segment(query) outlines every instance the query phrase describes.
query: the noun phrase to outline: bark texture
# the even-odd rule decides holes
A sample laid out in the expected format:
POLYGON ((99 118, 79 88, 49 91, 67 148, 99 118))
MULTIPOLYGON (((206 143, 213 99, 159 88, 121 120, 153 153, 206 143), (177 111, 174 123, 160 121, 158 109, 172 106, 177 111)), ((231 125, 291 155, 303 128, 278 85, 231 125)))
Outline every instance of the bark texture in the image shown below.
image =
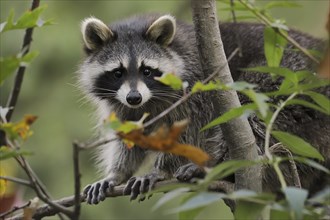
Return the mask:
MULTIPOLYGON (((195 27, 197 45, 201 62, 202 68, 206 77, 216 71, 218 72, 217 79, 224 83, 231 83, 233 81, 225 54, 216 13, 216 5, 215 0, 191 0, 193 20, 195 27)), ((221 126, 226 143, 228 143, 230 157, 234 160, 257 160, 258 158, 257 147, 254 135, 247 119, 240 117, 221 125, 221 126)), ((245 168, 235 173, 235 189, 250 189, 259 192, 262 190, 262 182, 260 166, 254 166, 245 168)), ((219 91, 219 114, 220 115, 231 109, 239 107, 240 103, 236 91, 219 91)))

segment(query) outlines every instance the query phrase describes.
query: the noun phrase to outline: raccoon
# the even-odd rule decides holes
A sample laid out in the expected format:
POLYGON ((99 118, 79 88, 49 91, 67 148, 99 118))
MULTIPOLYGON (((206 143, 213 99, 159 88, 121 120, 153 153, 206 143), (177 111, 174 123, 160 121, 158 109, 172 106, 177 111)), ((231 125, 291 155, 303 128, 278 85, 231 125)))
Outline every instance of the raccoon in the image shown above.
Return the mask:
MULTIPOLYGON (((148 14, 129 18, 112 24, 108 26, 100 20, 93 17, 85 19, 82 23, 81 29, 86 57, 80 67, 79 82, 85 93, 96 106, 99 124, 113 112, 122 120, 138 121, 146 111, 150 114, 149 118, 153 118, 169 107, 183 95, 181 91, 176 91, 154 79, 168 73, 172 73, 189 83, 188 91, 195 82, 205 78, 199 59, 193 26, 176 20, 173 16, 169 15, 148 14)), ((151 173, 141 177, 133 177, 134 173, 142 163, 149 152, 137 146, 129 150, 122 141, 118 140, 99 147, 97 159, 99 168, 104 174, 104 178, 86 187, 84 191, 87 203, 92 204, 97 204, 105 199, 105 192, 115 186, 127 182, 124 193, 131 194, 131 199, 136 199, 138 195, 151 189, 157 181, 175 177, 181 181, 188 181, 195 177, 201 177, 205 176, 205 171, 185 158, 158 152, 151 173)), ((187 119, 191 122, 178 141, 200 147, 211 156, 207 166, 211 167, 228 159, 228 148, 219 125, 200 133, 200 128, 218 116, 218 110, 221 105, 218 99, 218 93, 214 91, 196 94, 160 120, 146 128, 144 132, 148 134, 163 125, 171 126, 174 122, 187 119)), ((268 74, 240 72, 240 68, 262 65, 266 64, 263 48, 263 34, 264 26, 260 24, 237 23, 225 23, 220 25, 221 35, 227 57, 238 47, 233 37, 238 34, 242 40, 242 57, 236 56, 229 64, 234 80, 244 80, 258 85, 258 89, 263 92, 275 90, 280 86, 280 79, 274 81, 268 74)), ((329 117, 325 115, 303 107, 293 107, 282 112, 276 124, 277 129, 284 130, 301 136, 315 146, 326 156, 328 165, 330 137, 327 132, 330 128, 329 117)), ((311 61, 301 53, 294 51, 290 46, 284 55, 282 65, 294 70, 307 69, 314 69, 311 61)), ((299 172, 302 176, 302 185, 306 188, 320 187, 320 184, 328 184, 326 178, 310 168, 301 166, 299 172)), ((321 41, 296 31, 291 31, 290 35, 301 44, 309 49, 322 49, 323 45, 321 41)), ((254 115, 250 115, 249 121, 254 131, 258 145, 262 146, 264 141, 264 124, 254 115)), ((278 188, 279 184, 275 173, 269 169, 264 172, 264 186, 270 190, 278 188)), ((115 133, 110 130, 103 130, 103 135, 110 138, 115 137, 115 133)), ((284 168, 284 173, 289 184, 292 179, 288 170, 284 168)), ((245 103, 250 101, 245 97, 240 95, 241 102, 245 103)), ((325 88, 323 92, 329 97, 330 93, 329 88, 325 88)), ((264 151, 260 146, 260 155, 264 151)))

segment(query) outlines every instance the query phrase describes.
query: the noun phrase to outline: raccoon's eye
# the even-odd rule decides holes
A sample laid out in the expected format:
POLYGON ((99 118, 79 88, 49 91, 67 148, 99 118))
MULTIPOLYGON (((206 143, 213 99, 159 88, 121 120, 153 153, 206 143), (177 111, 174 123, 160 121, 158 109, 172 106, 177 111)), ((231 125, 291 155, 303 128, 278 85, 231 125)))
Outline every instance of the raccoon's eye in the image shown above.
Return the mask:
POLYGON ((143 74, 148 77, 152 74, 152 72, 150 68, 144 68, 143 70, 143 74))
POLYGON ((115 77, 119 79, 120 78, 124 75, 123 74, 121 70, 115 70, 113 74, 114 74, 115 77))

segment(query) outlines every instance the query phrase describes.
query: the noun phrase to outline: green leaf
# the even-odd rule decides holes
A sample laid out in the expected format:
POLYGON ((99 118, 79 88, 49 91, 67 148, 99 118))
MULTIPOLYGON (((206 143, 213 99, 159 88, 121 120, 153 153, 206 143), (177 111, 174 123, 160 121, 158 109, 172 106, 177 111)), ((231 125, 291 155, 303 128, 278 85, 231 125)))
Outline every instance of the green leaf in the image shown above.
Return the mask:
POLYGON ((13 74, 15 70, 21 66, 27 66, 34 58, 38 56, 39 52, 35 51, 32 51, 28 53, 23 57, 18 57, 20 56, 13 57, 15 56, 10 57, 0 58, 0 85, 2 85, 2 84, 6 78, 7 78, 12 74, 13 74))
POLYGON ((220 11, 233 11, 231 10, 240 11, 246 11, 250 10, 248 9, 244 6, 240 5, 236 5, 233 7, 228 7, 220 8, 220 11))
POLYGON ((326 188, 318 192, 314 195, 313 196, 312 198, 308 199, 308 201, 315 202, 321 204, 325 204, 330 205, 330 187, 326 187, 326 188))
MULTIPOLYGON (((241 16, 236 16, 236 20, 238 21, 249 20, 256 20, 256 17, 255 16, 247 15, 243 15, 241 16)), ((233 18, 231 17, 227 19, 226 18, 226 22, 234 21, 233 20, 233 18)))
POLYGON ((261 216, 263 211, 266 206, 265 204, 262 204, 245 201, 239 201, 237 205, 234 213, 235 219, 243 220, 260 219, 261 216))
POLYGON ((290 213, 288 211, 276 210, 272 209, 270 213, 270 219, 274 219, 283 220, 281 219, 285 220, 284 219, 288 220, 291 219, 290 213))
POLYGON ((282 7, 286 8, 290 8, 301 7, 301 5, 297 3, 293 2, 283 1, 277 2, 273 1, 269 3, 264 6, 264 9, 267 10, 274 8, 282 7))
POLYGON ((224 87, 223 86, 220 82, 221 81, 212 81, 206 84, 201 83, 203 82, 197 81, 199 82, 196 82, 192 88, 192 93, 195 93, 201 91, 209 91, 218 90, 224 87))
MULTIPOLYGON (((300 162, 300 163, 304 163, 314 168, 324 172, 329 175, 330 174, 330 170, 322 165, 313 160, 307 158, 301 157, 293 157, 294 160, 300 162)), ((289 157, 288 159, 290 159, 289 157)))
POLYGON ((269 106, 266 101, 270 100, 269 99, 269 97, 264 94, 255 92, 254 90, 246 90, 241 92, 246 95, 256 104, 261 115, 264 119, 267 115, 267 113, 269 106))
POLYGON ((167 193, 159 199, 155 205, 152 209, 155 210, 159 208, 170 201, 178 197, 183 195, 183 194, 188 192, 191 191, 191 188, 187 187, 183 187, 181 188, 177 188, 167 193))
POLYGON ((328 115, 330 114, 330 112, 326 111, 325 109, 318 106, 314 104, 304 100, 298 99, 291 99, 293 100, 289 100, 286 104, 286 106, 291 105, 300 105, 310 108, 314 109, 328 115))
POLYGON ((14 10, 10 10, 8 18, 7 17, 6 22, 1 23, 0 29, 0 33, 2 33, 5 29, 5 28, 9 29, 11 28, 13 24, 14 14, 14 10))
POLYGON ((171 73, 166 73, 168 74, 165 74, 160 77, 155 77, 155 80, 159 81, 164 84, 171 87, 171 88, 175 90, 179 90, 182 89, 183 85, 183 83, 181 79, 177 76, 171 73))
POLYGON ((15 57, 8 57, 4 58, 0 58, 0 85, 2 85, 5 79, 9 77, 19 66, 20 64, 20 60, 15 57))
POLYGON ((303 156, 314 158, 318 159, 323 161, 324 159, 322 155, 312 146, 299 137, 293 135, 286 132, 278 131, 273 131, 271 134, 291 151, 296 154, 303 156))
POLYGON ((204 207, 213 203, 221 200, 226 197, 226 194, 222 193, 203 192, 199 193, 190 199, 182 205, 172 211, 174 213, 186 211, 204 207))
POLYGON ((229 195, 229 198, 234 199, 241 199, 250 198, 254 197, 258 195, 257 193, 251 190, 250 190, 240 189, 242 190, 235 191, 229 195))
POLYGON ((289 204, 290 209, 294 212, 294 218, 297 219, 302 219, 303 216, 304 204, 306 200, 308 195, 308 191, 307 190, 293 187, 288 187, 282 190, 289 204))
POLYGON ((242 168, 255 165, 256 164, 260 162, 256 161, 238 160, 229 160, 231 161, 226 161, 221 163, 215 167, 207 174, 202 183, 202 184, 211 182, 213 180, 220 179, 230 175, 234 173, 238 170, 242 168))
POLYGON ((256 104, 252 103, 250 103, 230 110, 219 117, 215 119, 205 126, 200 130, 203 131, 210 128, 220 124, 225 123, 231 120, 232 119, 242 116, 244 114, 249 114, 255 110, 257 109, 257 108, 256 104))
POLYGON ((36 58, 39 54, 39 52, 37 51, 32 51, 30 52, 23 56, 25 57, 21 58, 21 66, 22 64, 23 63, 29 63, 36 58))
POLYGON ((27 151, 15 150, 9 149, 9 148, 5 146, 1 146, 0 149, 0 161, 3 160, 4 160, 18 156, 23 156, 32 155, 32 153, 27 151))
POLYGON ((327 97, 319 93, 311 91, 304 93, 309 96, 320 106, 328 113, 326 114, 330 114, 330 99, 327 97))
POLYGON ((262 204, 269 204, 269 202, 271 202, 275 201, 276 197, 276 196, 270 193, 257 193, 251 190, 247 190, 241 189, 242 190, 235 191, 228 196, 228 198, 235 200, 238 200, 252 202, 262 204))
POLYGON ((11 30, 20 29, 24 29, 36 27, 40 27, 45 25, 49 25, 53 24, 51 20, 49 20, 45 21, 40 18, 41 13, 48 7, 45 5, 39 7, 32 11, 26 11, 14 24, 13 20, 14 16, 14 11, 11 11, 8 17, 6 22, 2 23, 0 27, 0 33, 11 30))
POLYGON ((144 113, 140 120, 138 121, 127 121, 121 122, 117 117, 115 113, 112 113, 107 120, 105 125, 108 126, 108 124, 110 128, 118 132, 128 133, 132 131, 133 130, 139 129, 143 127, 143 122, 149 115, 148 113, 144 113))
MULTIPOLYGON (((178 219, 180 220, 195 219, 199 213, 203 211, 206 207, 206 206, 204 207, 197 208, 187 211, 182 211, 178 213, 178 219)), ((190 199, 196 195, 196 193, 192 193, 187 195, 186 195, 182 200, 180 204, 181 205, 185 203, 190 199)))
POLYGON ((241 69, 244 71, 254 72, 269 73, 275 74, 279 76, 286 77, 294 74, 294 71, 291 70, 287 68, 279 67, 260 66, 257 67, 247 68, 245 68, 241 69))
POLYGON ((279 34, 271 27, 265 27, 264 32, 264 46, 265 54, 268 66, 273 67, 278 67, 280 64, 283 54, 285 48, 287 44, 287 40, 279 34))
POLYGON ((228 89, 232 89, 237 91, 241 91, 246 90, 253 89, 257 86, 254 84, 253 84, 243 81, 237 81, 232 83, 226 84, 226 88, 228 89))

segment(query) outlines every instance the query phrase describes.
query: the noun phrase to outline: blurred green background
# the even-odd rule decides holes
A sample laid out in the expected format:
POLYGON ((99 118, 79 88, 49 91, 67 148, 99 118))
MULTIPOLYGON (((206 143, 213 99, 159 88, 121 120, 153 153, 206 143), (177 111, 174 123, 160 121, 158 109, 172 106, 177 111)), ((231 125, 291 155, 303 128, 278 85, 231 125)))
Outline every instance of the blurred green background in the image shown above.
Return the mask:
MULTIPOLYGON (((93 15, 108 23, 131 15, 148 12, 159 12, 170 13, 181 19, 191 22, 191 15, 188 1, 171 1, 167 0, 149 1, 132 0, 128 1, 112 1, 108 0, 86 1, 52 0, 54 1, 41 1, 42 5, 46 4, 48 7, 43 15, 44 19, 52 18, 56 24, 51 26, 35 29, 33 36, 32 50, 38 50, 40 54, 27 70, 18 104, 12 121, 20 120, 27 113, 37 115, 39 118, 33 126, 34 135, 24 144, 24 149, 34 152, 34 156, 27 157, 34 169, 54 197, 59 198, 73 194, 73 182, 72 153, 71 144, 73 140, 86 140, 93 136, 93 108, 82 99, 82 95, 76 87, 76 71, 80 61, 84 56, 81 45, 80 26, 81 19, 93 15)), ((109 199, 97 206, 82 206, 82 219, 172 219, 177 217, 166 212, 171 208, 175 208, 179 201, 177 201, 160 210, 152 211, 152 207, 161 195, 157 195, 142 203, 129 202, 127 197, 109 199)), ((297 8, 274 9, 271 14, 277 18, 284 18, 290 26, 308 33, 317 37, 326 37, 325 25, 329 6, 329 0, 294 1, 302 6, 297 8)), ((0 47, 0 56, 16 55, 21 47, 24 31, 12 31, 1 34, 0 47)), ((91 151, 81 153, 81 161, 82 182, 83 186, 98 179, 93 163, 93 155, 91 151)), ((10 10, 15 9, 16 18, 30 7, 31 1, 5 0, 0 0, 1 22, 5 20, 10 10)), ((207 209, 199 218, 204 219, 231 219, 230 211, 222 205, 220 209, 218 203, 207 209)), ((0 89, 0 106, 5 106, 13 80, 12 76, 0 89)), ((220 21, 231 19, 228 11, 224 12, 220 9, 228 6, 218 3, 220 21)), ((25 199, 30 199, 35 195, 27 189, 24 193, 25 199)), ((270 1, 259 1, 261 5, 270 1)), ((25 178, 23 174, 19 173, 20 177, 25 178)), ((57 219, 56 216, 49 219, 57 219)))

